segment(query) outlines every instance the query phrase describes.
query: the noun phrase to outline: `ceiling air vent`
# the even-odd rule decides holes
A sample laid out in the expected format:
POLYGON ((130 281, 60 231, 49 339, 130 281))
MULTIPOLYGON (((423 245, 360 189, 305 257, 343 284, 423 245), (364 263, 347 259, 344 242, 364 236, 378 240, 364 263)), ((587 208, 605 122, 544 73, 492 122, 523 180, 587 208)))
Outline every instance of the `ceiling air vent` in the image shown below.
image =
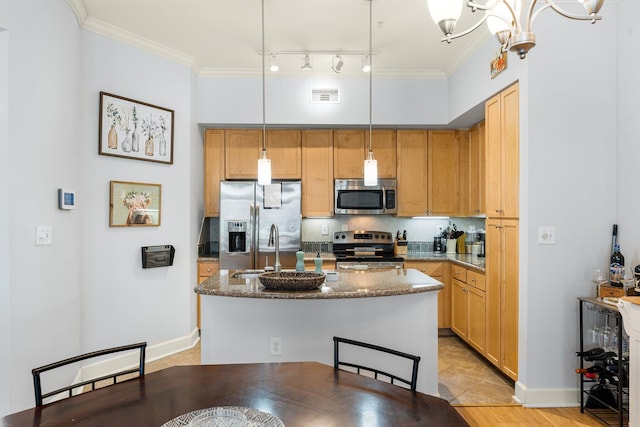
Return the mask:
POLYGON ((340 103, 340 96, 339 89, 330 89, 325 88, 321 89, 312 89, 311 99, 311 103, 340 103))

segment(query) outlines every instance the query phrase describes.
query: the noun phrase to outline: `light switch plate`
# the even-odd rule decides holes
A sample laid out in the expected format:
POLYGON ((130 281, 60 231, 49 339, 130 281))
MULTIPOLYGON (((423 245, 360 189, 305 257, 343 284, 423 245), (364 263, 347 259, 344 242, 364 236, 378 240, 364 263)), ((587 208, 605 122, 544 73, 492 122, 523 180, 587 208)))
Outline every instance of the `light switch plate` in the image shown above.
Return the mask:
POLYGON ((38 246, 45 245, 52 245, 52 226, 48 226, 38 225, 36 228, 36 240, 35 244, 38 246))
POLYGON ((556 244, 556 228, 552 226, 539 226, 538 229, 538 244, 543 244, 552 245, 556 244))

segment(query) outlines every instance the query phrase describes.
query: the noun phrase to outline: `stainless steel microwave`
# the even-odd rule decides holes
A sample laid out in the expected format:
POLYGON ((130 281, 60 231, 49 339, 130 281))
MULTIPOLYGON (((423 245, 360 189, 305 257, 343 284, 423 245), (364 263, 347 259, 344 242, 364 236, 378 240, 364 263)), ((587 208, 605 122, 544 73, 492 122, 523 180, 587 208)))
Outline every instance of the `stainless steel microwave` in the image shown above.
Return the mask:
POLYGON ((378 184, 375 186, 364 186, 364 179, 335 179, 335 214, 366 214, 370 215, 389 214, 397 214, 397 179, 378 179, 378 184))

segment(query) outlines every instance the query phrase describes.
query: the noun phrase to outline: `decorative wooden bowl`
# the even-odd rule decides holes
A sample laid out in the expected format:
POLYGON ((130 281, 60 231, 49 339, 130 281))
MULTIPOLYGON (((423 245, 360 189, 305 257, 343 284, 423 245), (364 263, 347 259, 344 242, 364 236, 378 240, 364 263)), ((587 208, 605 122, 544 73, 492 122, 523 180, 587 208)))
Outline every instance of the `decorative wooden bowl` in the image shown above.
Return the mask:
POLYGON ((322 273, 307 271, 303 272, 293 271, 280 271, 276 272, 266 272, 258 275, 259 281, 264 285, 266 289, 284 291, 293 291, 312 290, 317 288, 325 281, 325 275, 322 273))

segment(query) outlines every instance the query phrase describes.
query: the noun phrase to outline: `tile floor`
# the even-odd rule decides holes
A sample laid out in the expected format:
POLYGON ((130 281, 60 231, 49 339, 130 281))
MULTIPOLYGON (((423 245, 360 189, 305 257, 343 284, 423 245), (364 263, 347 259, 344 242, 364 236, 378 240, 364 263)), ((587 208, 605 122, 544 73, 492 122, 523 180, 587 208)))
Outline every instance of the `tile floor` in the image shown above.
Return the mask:
POLYGON ((513 399, 514 391, 514 382, 500 374, 489 362, 479 356, 456 336, 440 336, 439 341, 438 375, 439 379, 439 392, 441 397, 453 404, 507 404, 516 403, 513 399))
MULTIPOLYGON (((470 404, 508 404, 513 403, 514 386, 513 382, 500 375, 490 364, 476 354, 456 336, 440 336, 439 341, 439 390, 441 397, 453 404, 465 405, 470 404)), ((194 348, 154 361, 147 363, 145 371, 147 373, 177 365, 200 364, 200 342, 194 348)))

